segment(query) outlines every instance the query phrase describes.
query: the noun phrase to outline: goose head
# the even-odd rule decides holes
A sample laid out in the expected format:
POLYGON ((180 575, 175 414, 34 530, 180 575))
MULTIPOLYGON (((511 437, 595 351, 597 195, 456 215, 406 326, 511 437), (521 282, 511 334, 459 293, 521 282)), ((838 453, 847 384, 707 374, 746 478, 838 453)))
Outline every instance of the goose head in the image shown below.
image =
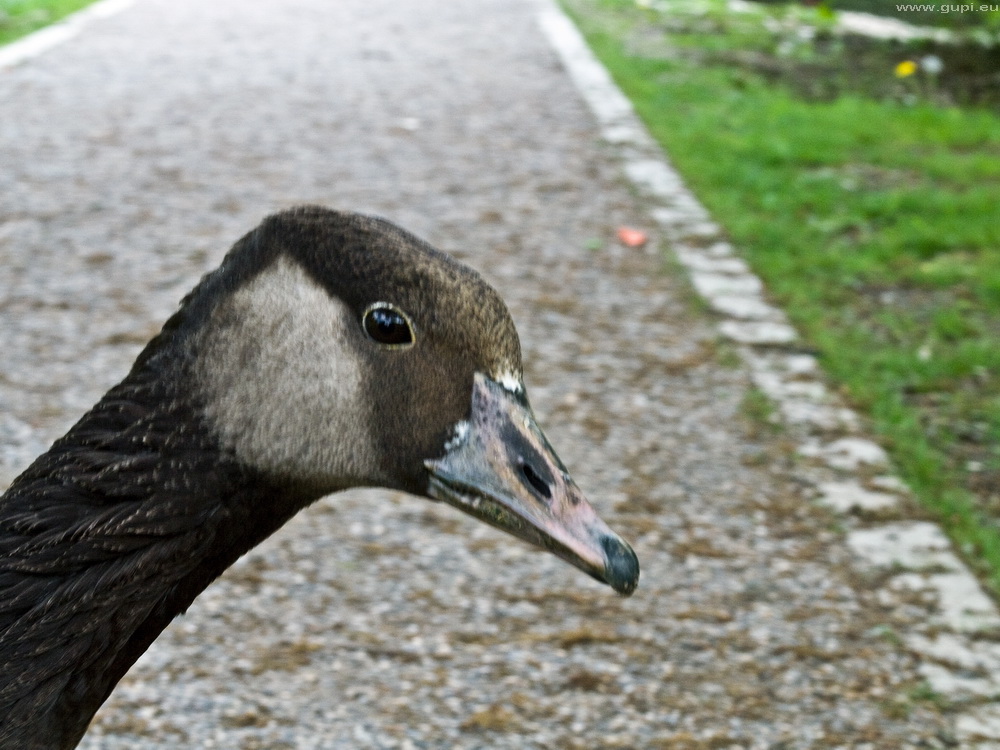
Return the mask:
MULTIPOLYGON (((551 552, 627 596, 636 588, 640 570, 633 550, 598 517, 537 425, 523 384, 520 345, 511 316, 497 293, 475 272, 385 220, 307 206, 273 215, 235 245, 220 267, 194 290, 164 334, 182 342, 194 386, 210 427, 225 450, 239 462, 279 482, 294 483, 312 498, 353 486, 384 486, 440 501, 551 552)), ((139 363, 154 359, 163 347, 153 345, 139 363)))

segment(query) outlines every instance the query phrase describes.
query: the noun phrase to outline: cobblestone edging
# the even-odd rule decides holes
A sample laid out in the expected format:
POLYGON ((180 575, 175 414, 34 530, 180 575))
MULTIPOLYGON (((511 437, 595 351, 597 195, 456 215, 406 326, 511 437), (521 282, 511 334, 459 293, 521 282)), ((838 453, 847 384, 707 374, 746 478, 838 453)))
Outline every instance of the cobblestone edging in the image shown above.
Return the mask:
MULTIPOLYGON (((844 515, 857 511, 892 517, 909 491, 892 472, 886 453, 863 434, 858 416, 827 388, 815 357, 794 351, 798 335, 783 312, 766 300, 762 282, 735 253, 719 227, 684 184, 636 116, 630 103, 591 52, 571 21, 556 6, 546 3, 538 18, 543 29, 599 123, 603 137, 616 151, 627 177, 649 201, 651 215, 700 296, 719 317, 719 333, 736 344, 756 386, 773 399, 782 418, 799 442, 803 481, 814 487, 817 501, 844 515)), ((924 591, 936 599, 936 613, 919 630, 901 635, 902 645, 921 659, 920 672, 935 692, 962 707, 955 720, 955 733, 963 748, 1000 748, 1000 645, 985 638, 1000 630, 1000 613, 967 567, 959 560, 939 526, 925 521, 894 520, 850 527, 845 540, 860 566, 888 573, 886 592, 924 591)))
POLYGON ((0 70, 14 66, 34 57, 74 37, 91 21, 111 16, 131 6, 135 0, 99 0, 93 4, 54 23, 0 48, 0 70))

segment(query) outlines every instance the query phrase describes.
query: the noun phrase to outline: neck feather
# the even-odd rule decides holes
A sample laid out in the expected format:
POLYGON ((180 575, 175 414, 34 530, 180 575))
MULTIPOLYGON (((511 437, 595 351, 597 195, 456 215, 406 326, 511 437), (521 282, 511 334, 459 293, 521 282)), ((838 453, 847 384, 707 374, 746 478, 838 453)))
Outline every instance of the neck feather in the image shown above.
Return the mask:
POLYGON ((173 384, 186 382, 182 372, 162 372, 155 361, 146 361, 110 392, 73 429, 18 477, 0 501, 0 747, 73 748, 93 715, 131 665, 175 616, 184 611, 203 589, 242 554, 270 534, 319 493, 269 482, 224 453, 200 416, 204 411, 173 384))

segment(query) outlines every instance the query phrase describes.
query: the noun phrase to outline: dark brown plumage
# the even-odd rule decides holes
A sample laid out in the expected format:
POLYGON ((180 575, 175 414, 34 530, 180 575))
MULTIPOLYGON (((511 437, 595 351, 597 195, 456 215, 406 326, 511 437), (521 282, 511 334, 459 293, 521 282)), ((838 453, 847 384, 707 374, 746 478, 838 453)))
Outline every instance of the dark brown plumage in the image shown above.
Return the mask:
POLYGON ((556 553, 627 595, 635 588, 639 569, 632 550, 597 519, 534 424, 520 381, 520 349, 512 321, 500 298, 478 275, 386 221, 310 207, 273 215, 235 245, 219 269, 205 277, 140 355, 127 377, 17 479, 0 500, 0 748, 72 748, 119 679, 166 625, 235 560, 319 496, 352 486, 387 486, 443 500, 556 553), (383 327, 392 324, 396 338, 379 339, 383 327), (374 306, 385 315, 365 321, 374 306))

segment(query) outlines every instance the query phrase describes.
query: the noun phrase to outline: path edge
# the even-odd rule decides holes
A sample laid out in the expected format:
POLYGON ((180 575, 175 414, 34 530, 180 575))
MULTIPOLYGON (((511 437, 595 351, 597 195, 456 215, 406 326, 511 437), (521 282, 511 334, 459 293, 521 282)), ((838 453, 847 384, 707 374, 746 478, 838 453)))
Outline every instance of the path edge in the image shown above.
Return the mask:
POLYGON ((92 4, 61 19, 50 25, 37 30, 0 48, 0 71, 15 67, 48 51, 77 36, 83 28, 93 21, 110 17, 134 5, 134 0, 98 0, 92 4))

